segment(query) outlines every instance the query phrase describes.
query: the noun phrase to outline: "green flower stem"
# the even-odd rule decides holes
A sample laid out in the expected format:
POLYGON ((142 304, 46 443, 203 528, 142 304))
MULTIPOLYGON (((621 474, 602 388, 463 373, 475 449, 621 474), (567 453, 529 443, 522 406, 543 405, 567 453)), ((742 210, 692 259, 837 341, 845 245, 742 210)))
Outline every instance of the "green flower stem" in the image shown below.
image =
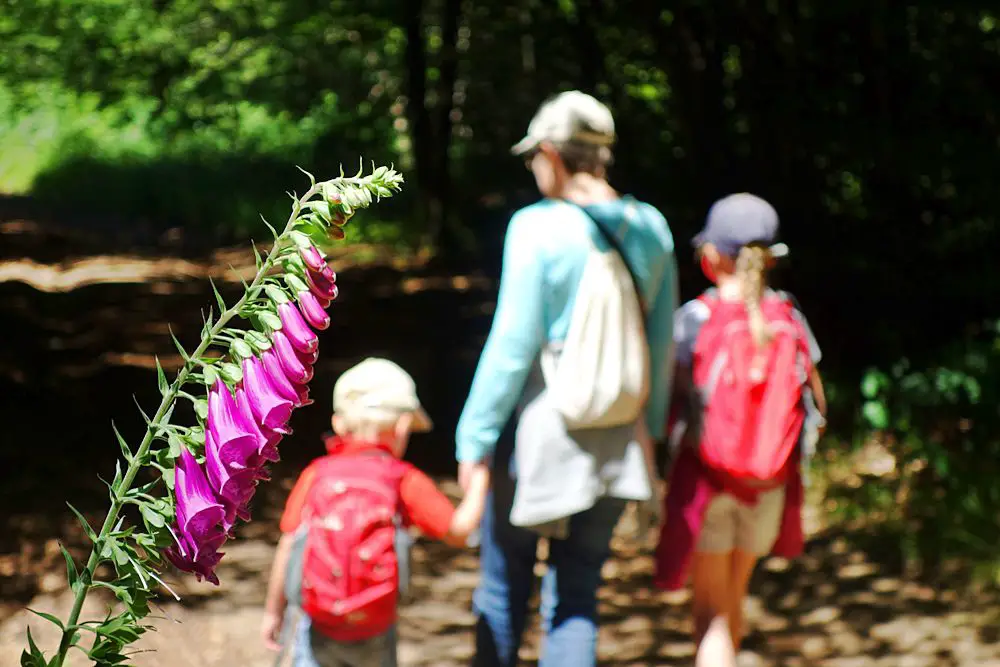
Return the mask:
MULTIPOLYGON (((136 476, 145 463, 156 433, 161 427, 160 422, 167 413, 192 370, 217 336, 233 317, 237 316, 250 295, 255 294, 277 258, 279 242, 284 238, 301 211, 301 204, 321 192, 321 185, 314 185, 293 205, 293 210, 284 229, 276 240, 274 249, 264 260, 254 279, 237 302, 220 316, 198 346, 189 356, 164 395, 158 408, 147 427, 146 432, 135 454, 130 461, 121 481, 115 490, 112 502, 79 580, 72 608, 64 628, 57 656, 51 664, 55 667, 62 667, 69 650, 72 646, 83 604, 92 586, 93 577, 105 542, 118 519, 126 495, 130 490, 136 476)), ((349 183, 356 179, 342 179, 349 183)))

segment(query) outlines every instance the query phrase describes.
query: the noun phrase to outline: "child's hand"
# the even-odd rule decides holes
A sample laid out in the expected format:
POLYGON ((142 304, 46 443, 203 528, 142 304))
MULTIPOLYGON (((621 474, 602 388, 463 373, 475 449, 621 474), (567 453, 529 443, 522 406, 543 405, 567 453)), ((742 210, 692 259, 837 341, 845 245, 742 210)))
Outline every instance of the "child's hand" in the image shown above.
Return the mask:
POLYGON ((454 546, 463 547, 468 546, 468 538, 478 529, 484 510, 490 483, 490 469, 486 464, 480 463, 469 467, 464 490, 465 492, 461 502, 454 513, 449 531, 445 538, 446 542, 454 546))
POLYGON ((280 638, 283 622, 283 614, 271 612, 266 612, 261 627, 261 637, 266 648, 273 651, 278 651, 281 649, 280 638))

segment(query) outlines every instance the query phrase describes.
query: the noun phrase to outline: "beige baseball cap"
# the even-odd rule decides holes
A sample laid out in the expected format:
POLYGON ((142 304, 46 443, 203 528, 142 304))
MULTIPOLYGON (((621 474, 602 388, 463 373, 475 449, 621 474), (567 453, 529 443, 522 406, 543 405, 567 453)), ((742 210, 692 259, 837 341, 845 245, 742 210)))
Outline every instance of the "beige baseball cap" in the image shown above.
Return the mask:
POLYGON ((335 414, 355 419, 369 414, 382 417, 389 413, 410 413, 414 415, 414 432, 427 432, 434 426, 418 400, 414 379, 398 365, 386 359, 370 357, 344 372, 336 382, 333 393, 333 407, 335 414))
POLYGON ((615 127, 613 117, 609 109, 595 98, 578 90, 574 90, 561 93, 542 104, 529 124, 527 135, 510 150, 514 155, 522 155, 534 149, 541 143, 545 141, 556 143, 572 142, 605 147, 610 147, 615 142, 615 127))

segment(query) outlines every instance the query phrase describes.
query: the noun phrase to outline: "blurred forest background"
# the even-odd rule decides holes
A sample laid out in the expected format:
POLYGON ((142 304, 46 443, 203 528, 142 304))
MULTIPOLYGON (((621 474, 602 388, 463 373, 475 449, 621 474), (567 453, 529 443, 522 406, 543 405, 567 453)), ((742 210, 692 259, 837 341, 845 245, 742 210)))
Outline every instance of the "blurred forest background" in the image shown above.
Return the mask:
MULTIPOLYGON (((258 213, 279 222, 288 214, 284 191, 303 187, 298 164, 323 177, 356 169, 360 159, 395 165, 408 177, 405 192, 350 228, 348 241, 391 247, 400 256, 431 253, 437 266, 496 277, 505 224, 513 210, 538 196, 522 163, 508 154, 542 99, 561 90, 580 87, 610 104, 620 132, 611 182, 663 209, 677 238, 686 297, 703 288, 687 246, 712 200, 731 191, 752 190, 776 204, 792 255, 777 280, 798 296, 823 346, 835 413, 829 446, 846 451, 877 439, 896 457, 894 481, 863 484, 845 501, 847 511, 884 516, 897 531, 904 551, 932 563, 954 553, 995 562, 1000 496, 1000 282, 995 269, 1000 242, 996 202, 1000 144, 1000 10, 987 2, 756 0, 712 4, 703 0, 516 0, 480 3, 457 0, 1 0, 0 22, 0 205, 6 216, 48 220, 155 248, 168 230, 181 230, 185 248, 211 248, 260 235, 258 213)), ((473 372, 468 363, 453 381, 459 399, 473 372)))

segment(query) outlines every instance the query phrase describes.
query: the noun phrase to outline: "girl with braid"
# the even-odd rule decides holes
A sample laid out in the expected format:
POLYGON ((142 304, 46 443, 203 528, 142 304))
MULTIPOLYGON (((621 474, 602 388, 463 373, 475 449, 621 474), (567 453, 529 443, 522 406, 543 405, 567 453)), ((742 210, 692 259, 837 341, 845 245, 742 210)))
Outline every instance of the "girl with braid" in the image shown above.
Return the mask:
POLYGON ((755 195, 740 192, 717 201, 709 211, 704 229, 693 241, 703 272, 715 287, 682 306, 675 314, 674 334, 677 366, 671 411, 670 441, 674 451, 664 524, 657 552, 656 585, 672 591, 683 587, 691 570, 695 635, 701 665, 707 652, 729 652, 718 647, 727 635, 737 653, 744 631, 742 606, 757 559, 769 554, 792 558, 802 553, 802 462, 809 456, 825 424, 826 404, 822 383, 816 367, 822 354, 793 297, 768 289, 766 276, 776 259, 787 254, 787 246, 776 243, 779 217, 771 205, 755 195), (746 460, 746 465, 721 465, 719 453, 746 460), (769 472, 755 476, 748 473, 755 469, 769 472))

